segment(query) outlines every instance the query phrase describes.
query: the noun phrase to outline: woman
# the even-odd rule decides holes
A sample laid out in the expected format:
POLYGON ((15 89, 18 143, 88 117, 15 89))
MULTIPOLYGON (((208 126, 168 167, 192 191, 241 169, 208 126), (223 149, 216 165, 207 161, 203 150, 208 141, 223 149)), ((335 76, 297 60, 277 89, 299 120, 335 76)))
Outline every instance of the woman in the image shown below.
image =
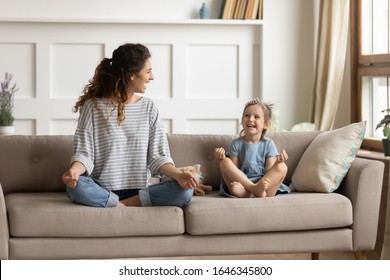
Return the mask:
POLYGON ((74 138, 74 154, 71 160, 71 167, 63 174, 62 179, 67 187, 67 195, 73 202, 95 207, 152 206, 174 206, 183 207, 191 200, 196 182, 190 173, 183 173, 175 167, 171 157, 167 140, 159 114, 158 110, 152 100, 142 95, 146 90, 147 84, 154 79, 152 71, 150 51, 146 47, 140 44, 126 44, 117 48, 113 53, 112 58, 104 58, 96 68, 94 77, 85 87, 74 108, 75 112, 80 111, 80 116, 74 138), (154 175, 159 173, 174 179, 160 184, 148 186, 147 181, 150 174, 154 175))

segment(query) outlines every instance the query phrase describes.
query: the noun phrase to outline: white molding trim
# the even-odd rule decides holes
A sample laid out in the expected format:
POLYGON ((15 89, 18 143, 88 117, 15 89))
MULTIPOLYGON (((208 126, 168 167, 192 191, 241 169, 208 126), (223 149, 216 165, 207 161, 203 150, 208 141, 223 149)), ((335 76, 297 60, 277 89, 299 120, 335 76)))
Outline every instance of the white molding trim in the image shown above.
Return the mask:
POLYGON ((138 42, 147 45, 151 50, 155 79, 148 87, 146 95, 155 101, 169 133, 192 133, 237 134, 240 129, 239 122, 244 104, 253 96, 262 97, 262 21, 216 20, 147 20, 69 19, 7 19, 2 18, 0 24, 0 77, 6 72, 14 73, 14 81, 20 89, 15 98, 15 134, 47 135, 54 134, 73 134, 78 116, 71 110, 83 87, 92 76, 97 63, 104 57, 110 57, 113 50, 121 44, 128 42, 138 42))
POLYGON ((211 19, 185 19, 187 20, 176 19, 172 20, 158 19, 153 20, 149 19, 142 20, 140 19, 125 19, 117 18, 119 19, 101 18, 0 18, 0 22, 8 22, 13 23, 20 22, 29 23, 27 22, 36 23, 105 23, 107 24, 112 23, 135 24, 161 24, 190 25, 204 24, 211 25, 263 25, 263 20, 233 20, 211 19))

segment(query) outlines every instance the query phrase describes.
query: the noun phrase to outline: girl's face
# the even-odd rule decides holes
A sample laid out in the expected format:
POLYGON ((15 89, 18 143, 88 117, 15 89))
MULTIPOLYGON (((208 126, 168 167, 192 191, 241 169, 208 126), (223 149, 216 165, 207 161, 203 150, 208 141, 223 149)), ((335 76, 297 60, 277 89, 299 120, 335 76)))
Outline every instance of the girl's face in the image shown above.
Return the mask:
POLYGON ((263 129, 268 129, 270 122, 265 120, 264 115, 263 109, 259 105, 255 104, 256 105, 251 105, 246 108, 243 114, 242 119, 242 125, 246 135, 250 136, 259 135, 261 136, 263 129))
POLYGON ((147 88, 147 84, 152 80, 154 80, 154 77, 152 71, 152 67, 151 60, 152 59, 148 58, 145 63, 145 65, 141 71, 130 78, 129 89, 133 94, 134 92, 141 93, 145 93, 145 92, 147 88))

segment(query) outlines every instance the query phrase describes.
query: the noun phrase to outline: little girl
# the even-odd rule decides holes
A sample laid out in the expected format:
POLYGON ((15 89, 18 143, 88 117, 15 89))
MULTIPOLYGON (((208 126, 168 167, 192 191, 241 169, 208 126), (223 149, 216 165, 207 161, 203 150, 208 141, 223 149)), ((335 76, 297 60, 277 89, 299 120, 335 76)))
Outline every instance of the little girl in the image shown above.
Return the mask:
POLYGON ((284 193, 289 193, 290 189, 282 183, 287 173, 287 168, 285 161, 289 158, 284 148, 279 155, 273 140, 263 137, 271 124, 272 109, 273 105, 264 103, 256 98, 246 104, 241 120, 243 129, 240 133, 240 137, 233 140, 230 146, 230 150, 225 154, 224 148, 216 148, 214 154, 216 158, 220 159, 220 168, 222 176, 222 180, 220 190, 221 195, 232 197, 246 198, 253 197, 269 197, 284 193))

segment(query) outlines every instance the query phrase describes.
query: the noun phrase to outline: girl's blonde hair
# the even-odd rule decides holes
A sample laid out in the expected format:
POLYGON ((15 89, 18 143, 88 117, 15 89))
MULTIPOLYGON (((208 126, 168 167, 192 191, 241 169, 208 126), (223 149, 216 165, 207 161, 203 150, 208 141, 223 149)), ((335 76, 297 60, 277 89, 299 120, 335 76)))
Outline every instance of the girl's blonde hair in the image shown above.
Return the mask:
MULTIPOLYGON (((246 109, 250 106, 255 105, 259 105, 263 111, 264 115, 264 121, 266 122, 270 122, 272 117, 272 111, 275 105, 263 102, 258 98, 253 98, 253 99, 246 103, 246 104, 243 111, 243 116, 244 114, 246 109)), ((264 138, 265 132, 266 134, 267 129, 263 129, 261 137, 261 140, 265 139, 264 138)), ((245 135, 245 131, 243 128, 240 132, 240 136, 244 136, 245 135)))

